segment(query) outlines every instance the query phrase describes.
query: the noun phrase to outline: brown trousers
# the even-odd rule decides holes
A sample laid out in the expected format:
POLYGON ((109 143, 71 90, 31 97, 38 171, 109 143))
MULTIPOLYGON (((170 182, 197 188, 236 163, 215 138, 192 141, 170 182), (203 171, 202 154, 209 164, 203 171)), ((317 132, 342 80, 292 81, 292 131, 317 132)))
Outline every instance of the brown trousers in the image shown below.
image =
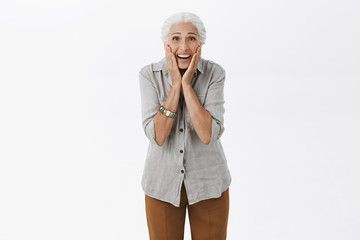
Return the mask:
POLYGON ((218 198, 214 198, 201 201, 192 205, 188 205, 188 201, 184 184, 182 184, 180 206, 176 207, 171 204, 145 195, 145 204, 148 228, 150 240, 183 240, 184 236, 184 229, 186 213, 186 207, 188 208, 189 220, 192 240, 226 240, 227 234, 227 227, 229 211, 229 188, 218 198))

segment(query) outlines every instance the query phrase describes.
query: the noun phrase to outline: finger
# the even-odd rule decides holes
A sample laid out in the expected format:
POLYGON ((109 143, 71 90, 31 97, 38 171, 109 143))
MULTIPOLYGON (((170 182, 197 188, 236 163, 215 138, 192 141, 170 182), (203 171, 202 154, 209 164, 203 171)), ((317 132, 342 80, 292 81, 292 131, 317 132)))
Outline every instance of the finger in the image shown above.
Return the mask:
POLYGON ((167 47, 166 48, 166 58, 168 62, 168 64, 172 64, 172 61, 171 56, 167 47))
POLYGON ((201 48, 197 47, 196 54, 195 52, 194 56, 196 62, 198 60, 199 52, 200 54, 199 49, 201 48))
POLYGON ((175 71, 178 71, 178 67, 176 58, 174 53, 172 53, 172 50, 168 43, 166 46, 166 47, 168 55, 167 54, 168 62, 168 67, 170 71, 171 69, 175 71))
POLYGON ((170 46, 169 45, 170 52, 174 60, 176 59, 176 57, 172 50, 170 46))
POLYGON ((201 45, 199 45, 197 50, 196 57, 196 61, 198 62, 200 58, 201 54, 201 45))
POLYGON ((172 52, 171 48, 168 44, 166 47, 166 48, 169 55, 170 56, 174 55, 172 53, 172 52))
POLYGON ((169 52, 170 52, 172 56, 173 54, 173 52, 170 46, 171 45, 168 45, 169 52))
POLYGON ((171 47, 169 46, 171 58, 172 58, 173 66, 175 69, 177 66, 177 60, 175 55, 172 51, 171 47))
POLYGON ((166 46, 166 49, 169 60, 171 60, 171 53, 169 47, 170 46, 166 46))
POLYGON ((200 45, 198 57, 198 62, 200 60, 201 56, 202 47, 200 45))
POLYGON ((192 58, 189 65, 189 69, 193 69, 194 68, 194 64, 196 59, 196 55, 198 54, 195 53, 192 58))
POLYGON ((170 55, 168 46, 166 44, 165 49, 165 50, 167 58, 169 58, 170 55))
POLYGON ((194 55, 189 65, 190 68, 196 70, 198 62, 199 62, 200 51, 199 50, 200 48, 198 47, 195 54, 194 55))
POLYGON ((167 48, 169 60, 170 63, 173 67, 175 59, 174 58, 174 54, 173 54, 170 46, 168 45, 167 44, 167 48))
POLYGON ((199 46, 198 46, 195 52, 195 54, 194 54, 192 59, 190 63, 190 66, 193 66, 198 60, 199 50, 199 46))

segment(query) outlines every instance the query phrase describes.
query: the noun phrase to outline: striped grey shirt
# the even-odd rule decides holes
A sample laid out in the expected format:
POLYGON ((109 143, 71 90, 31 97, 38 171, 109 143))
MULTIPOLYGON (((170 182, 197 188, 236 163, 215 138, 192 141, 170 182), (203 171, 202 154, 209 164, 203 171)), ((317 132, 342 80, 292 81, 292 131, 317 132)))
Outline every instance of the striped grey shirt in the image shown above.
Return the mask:
POLYGON ((202 200, 219 197, 229 186, 231 182, 231 177, 220 138, 224 130, 224 93, 225 71, 220 65, 212 61, 200 58, 191 84, 201 104, 212 115, 212 131, 210 143, 206 145, 199 138, 191 122, 184 98, 181 93, 177 111, 178 115, 174 120, 170 134, 161 147, 155 140, 155 132, 153 118, 159 110, 160 105, 163 105, 172 86, 172 80, 168 69, 166 57, 157 62, 146 65, 139 72, 139 83, 141 96, 142 114, 142 126, 149 143, 142 176, 141 185, 146 195, 169 203, 175 206, 179 207, 182 182, 184 181, 189 205, 194 204, 202 200))

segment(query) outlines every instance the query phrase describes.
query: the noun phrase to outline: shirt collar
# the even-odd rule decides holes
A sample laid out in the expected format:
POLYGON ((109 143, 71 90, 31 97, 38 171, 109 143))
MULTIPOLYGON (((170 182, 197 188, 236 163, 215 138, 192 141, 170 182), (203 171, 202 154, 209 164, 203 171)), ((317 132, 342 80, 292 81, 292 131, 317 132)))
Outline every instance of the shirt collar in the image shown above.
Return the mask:
MULTIPOLYGON (((169 76, 168 64, 167 63, 166 57, 163 57, 160 61, 154 64, 153 65, 153 71, 163 71, 163 72, 165 76, 169 76)), ((200 57, 200 59, 198 63, 197 69, 194 74, 194 76, 197 76, 199 72, 202 73, 204 72, 204 59, 200 57)), ((172 83, 171 78, 169 77, 167 78, 170 84, 172 83)))

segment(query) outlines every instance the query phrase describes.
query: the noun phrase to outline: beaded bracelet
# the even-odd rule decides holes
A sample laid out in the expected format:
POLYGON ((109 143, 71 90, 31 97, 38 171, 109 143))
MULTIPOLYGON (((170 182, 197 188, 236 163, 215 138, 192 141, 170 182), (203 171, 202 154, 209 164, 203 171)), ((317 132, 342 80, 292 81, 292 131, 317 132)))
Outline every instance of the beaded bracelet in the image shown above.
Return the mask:
POLYGON ((178 115, 177 114, 176 112, 171 112, 171 111, 166 109, 162 106, 160 106, 159 111, 164 114, 168 117, 174 118, 178 115))

